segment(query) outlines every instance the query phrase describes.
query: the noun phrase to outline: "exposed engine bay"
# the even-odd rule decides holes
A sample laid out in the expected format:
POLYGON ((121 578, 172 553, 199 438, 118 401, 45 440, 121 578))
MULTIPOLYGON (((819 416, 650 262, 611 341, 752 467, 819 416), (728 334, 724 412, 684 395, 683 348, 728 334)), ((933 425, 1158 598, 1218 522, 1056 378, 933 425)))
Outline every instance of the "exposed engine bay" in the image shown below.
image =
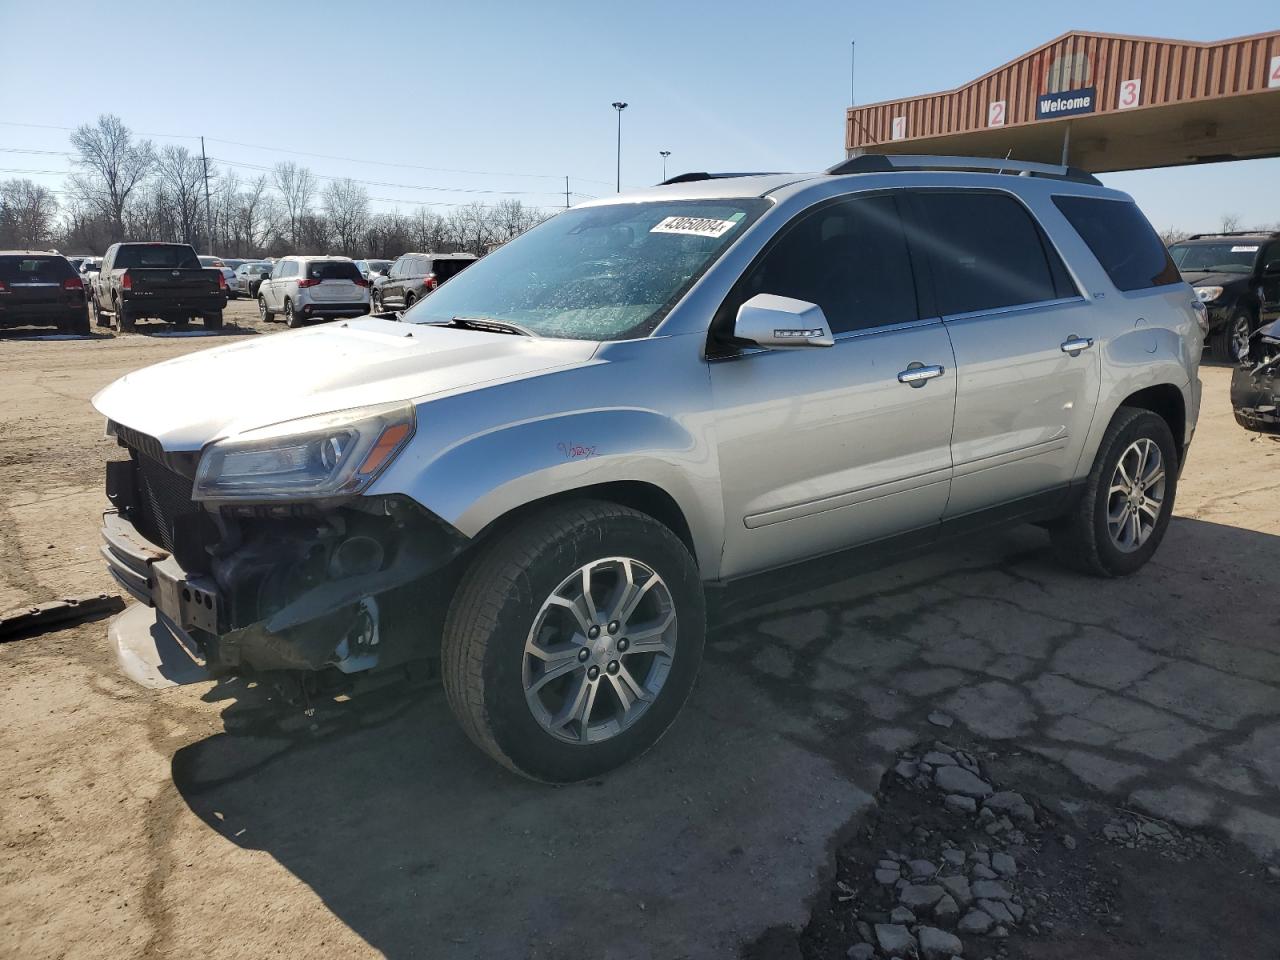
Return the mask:
POLYGON ((1244 428, 1258 432, 1280 435, 1280 320, 1256 331, 1251 341, 1249 353, 1233 373, 1231 388, 1231 400, 1236 421, 1244 428))

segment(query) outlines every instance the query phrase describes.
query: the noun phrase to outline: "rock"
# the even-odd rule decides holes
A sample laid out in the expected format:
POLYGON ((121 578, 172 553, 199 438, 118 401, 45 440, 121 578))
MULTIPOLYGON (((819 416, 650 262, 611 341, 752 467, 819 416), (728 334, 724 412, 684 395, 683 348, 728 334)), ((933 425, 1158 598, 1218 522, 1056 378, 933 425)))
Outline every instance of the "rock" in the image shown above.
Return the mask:
POLYGON ((1022 794, 1014 791, 999 791, 991 795, 984 800, 984 806, 990 807, 999 812, 1006 812, 1011 810, 1015 807, 1026 803, 1025 799, 1022 794))
POLYGON ((976 811, 976 799, 958 794, 949 794, 944 799, 944 805, 949 809, 955 812, 971 814, 976 811))
POLYGON ((1008 878, 1016 875, 1017 871, 1016 861, 1009 854, 1002 852, 998 852, 993 854, 991 859, 992 867, 1000 876, 1008 878))
POLYGON ((899 863, 895 860, 891 859, 882 859, 877 862, 877 869, 892 870, 896 871, 900 869, 899 863))
POLYGON ((1267 867, 1267 873, 1271 878, 1280 880, 1280 866, 1272 865, 1267 867))
POLYGON ((979 812, 979 819, 985 823, 996 821, 996 814, 991 810, 984 807, 979 812))
POLYGON ((998 876, 990 867, 982 863, 976 863, 972 870, 972 875, 976 880, 985 881, 997 880, 998 876))
POLYGON ((857 921, 856 928, 862 940, 872 945, 875 941, 874 933, 870 924, 864 921, 857 921))
POLYGON ((994 922, 991 916, 980 909, 974 909, 967 912, 959 921, 958 930, 962 933, 978 935, 986 934, 991 928, 994 922))
POLYGON ((968 879, 962 876, 939 878, 938 883, 946 890, 947 894, 961 905, 966 907, 971 904, 973 897, 968 879))
POLYGON ((956 761, 950 754, 935 750, 926 753, 923 758, 923 762, 931 765, 937 767, 956 765, 956 761))
POLYGON ((1144 821, 1139 829, 1142 834, 1151 837, 1158 839, 1167 839, 1170 835, 1170 831, 1163 825, 1154 821, 1144 821))
POLYGON ((1009 923, 1013 923, 1014 919, 1013 915, 1005 904, 996 900, 978 900, 978 908, 992 918, 994 922, 1009 923))
POLYGON ((1003 822, 1004 818, 1000 820, 988 822, 984 829, 987 834, 994 837, 1002 832, 1006 829, 1003 822))
POLYGON ((1015 922, 1021 922, 1025 914, 1024 908, 1020 905, 1011 901, 1006 905, 1015 922))
POLYGON ((946 960, 955 955, 962 954, 963 946, 958 937, 946 931, 934 927, 922 926, 917 932, 920 950, 924 960, 946 960))
POLYGON ((930 907, 936 903, 945 893, 944 887, 934 884, 908 884, 899 893, 899 899, 902 904, 914 910, 919 908, 930 907))
POLYGON ((931 879, 937 874, 938 869, 931 861, 920 859, 908 861, 907 866, 913 879, 931 879))
POLYGON ((910 780, 916 777, 919 770, 918 764, 905 760, 897 763, 895 767, 895 773, 904 779, 910 780))
POLYGON ((990 853, 986 850, 979 850, 972 854, 972 859, 977 862, 989 867, 990 865, 990 853))
POLYGON ((941 855, 943 860, 948 864, 955 866, 961 866, 965 863, 966 857, 965 853, 961 850, 954 848, 943 849, 941 855))
POLYGON ((1023 804, 1014 807, 1009 813, 1017 821, 1024 824, 1030 824, 1035 822, 1036 818, 1034 808, 1029 804, 1023 804))
POLYGON ((973 773, 958 766, 942 766, 935 771, 935 782, 940 789, 947 793, 977 798, 984 798, 992 794, 993 789, 990 784, 973 773))
POLYGON ((910 957, 915 949, 916 941, 904 925, 892 924, 876 924, 875 929, 876 939, 882 952, 889 957, 910 957))
POLYGON ((997 926, 991 931, 990 936, 997 939, 1008 938, 1008 930, 1002 925, 997 926))
POLYGON ((955 898, 948 894, 941 898, 934 907, 933 914, 936 919, 949 925, 959 916, 960 910, 959 906, 955 898))
POLYGON ((893 924, 911 925, 915 923, 917 919, 915 914, 909 909, 903 906, 898 906, 893 909, 890 914, 890 919, 893 924))
POLYGON ((954 721, 949 715, 939 712, 931 712, 927 718, 929 723, 939 727, 948 728, 952 727, 954 721))
POLYGON ((1062 835, 1061 840, 1064 847, 1068 850, 1075 850, 1077 847, 1077 842, 1074 837, 1067 835, 1062 835))
POLYGON ((874 872, 874 876, 877 883, 888 886, 894 885, 900 878, 900 874, 898 870, 878 869, 874 872))
POLYGON ((998 881, 984 879, 978 880, 971 884, 971 889, 974 896, 980 900, 985 899, 1007 901, 1011 899, 1012 894, 1004 884, 998 881))
POLYGON ((847 960, 873 960, 875 953, 875 949, 873 945, 869 943, 860 943, 849 948, 846 954, 847 960))
POLYGON ((1023 831, 1015 829, 1007 832, 1005 839, 1010 845, 1021 846, 1026 843, 1026 836, 1023 831))

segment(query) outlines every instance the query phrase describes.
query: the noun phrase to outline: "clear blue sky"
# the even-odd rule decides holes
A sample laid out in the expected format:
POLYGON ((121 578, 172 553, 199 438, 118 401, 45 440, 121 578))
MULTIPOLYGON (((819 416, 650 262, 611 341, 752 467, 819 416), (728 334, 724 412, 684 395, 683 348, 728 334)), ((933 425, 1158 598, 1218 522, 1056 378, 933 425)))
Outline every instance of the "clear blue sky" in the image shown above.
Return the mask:
MULTIPOLYGON (((1276 0, 1152 4, 996 2, 717 2, 544 3, 476 0, 371 6, 338 2, 227 4, 126 0, 109 9, 100 2, 0 0, 0 121, 71 128, 109 110, 158 143, 181 142, 158 134, 206 135, 212 157, 264 167, 284 158, 306 163, 316 172, 398 185, 367 187, 373 197, 441 203, 501 198, 502 194, 412 190, 411 186, 515 192, 531 204, 563 205, 563 175, 578 196, 610 193, 614 176, 615 99, 630 102, 623 118, 623 184, 642 185, 660 179, 660 149, 672 150, 671 170, 819 169, 842 158, 843 112, 849 101, 849 39, 857 39, 857 100, 866 102, 954 87, 1072 28, 1209 40, 1274 29, 1280 22, 1276 0), (410 166, 380 166, 238 146, 228 141, 410 166), (418 169, 413 165, 502 174, 497 176, 418 169), (104 22, 118 29, 115 37, 100 32, 104 22)), ((1105 181, 1135 194, 1158 227, 1214 228, 1227 212, 1250 224, 1280 222, 1280 159, 1105 176, 1105 181)), ((67 170, 66 156, 11 152, 16 149, 67 151, 67 130, 0 125, 0 179, 14 169, 67 170)), ((56 187, 60 176, 44 173, 31 177, 56 187)))

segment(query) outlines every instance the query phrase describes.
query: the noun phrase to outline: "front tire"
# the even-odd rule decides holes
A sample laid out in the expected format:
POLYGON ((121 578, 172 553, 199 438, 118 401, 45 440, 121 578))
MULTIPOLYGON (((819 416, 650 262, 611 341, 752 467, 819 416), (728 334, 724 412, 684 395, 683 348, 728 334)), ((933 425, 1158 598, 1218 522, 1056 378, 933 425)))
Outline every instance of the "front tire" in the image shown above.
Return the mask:
POLYGON ((266 302, 265 296, 259 295, 257 299, 259 309, 260 319, 263 323, 270 322, 274 319, 274 312, 269 309, 266 302))
POLYGON ((1148 410, 1122 406, 1106 431, 1080 499, 1068 515, 1049 527, 1057 559, 1080 571, 1102 577, 1126 576, 1137 571, 1151 558, 1163 538, 1172 515, 1178 478, 1178 453, 1167 421, 1148 410))
POLYGON ((644 753, 666 732, 691 691, 701 659, 705 633, 705 604, 696 566, 686 546, 666 526, 638 511, 599 501, 577 501, 547 510, 498 535, 475 560, 463 578, 447 616, 442 647, 442 674, 449 704, 469 737, 494 759, 523 776, 550 782, 572 782, 598 776, 644 753))
POLYGON ((1255 326, 1253 318, 1248 310, 1241 309, 1234 312, 1228 322, 1215 332, 1213 343, 1213 350, 1215 358, 1221 361, 1235 365, 1248 355, 1250 337, 1255 326))

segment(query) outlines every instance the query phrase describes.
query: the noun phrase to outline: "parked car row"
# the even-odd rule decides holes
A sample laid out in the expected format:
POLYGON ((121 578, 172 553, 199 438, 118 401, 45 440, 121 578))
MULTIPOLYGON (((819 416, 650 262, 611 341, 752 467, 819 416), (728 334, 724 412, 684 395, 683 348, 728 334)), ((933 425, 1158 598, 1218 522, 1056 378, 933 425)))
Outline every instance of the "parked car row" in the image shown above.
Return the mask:
POLYGON ((1236 364, 1247 358, 1251 338, 1261 326, 1280 318, 1280 232, 1242 231, 1238 232, 1198 234, 1170 246, 1170 253, 1181 274, 1193 287, 1199 300, 1207 306, 1209 319, 1209 342, 1216 359, 1236 364))
POLYGON ((0 328, 33 325, 54 325, 62 333, 85 334, 89 332, 84 283, 76 269, 66 257, 51 251, 0 251, 0 328))

